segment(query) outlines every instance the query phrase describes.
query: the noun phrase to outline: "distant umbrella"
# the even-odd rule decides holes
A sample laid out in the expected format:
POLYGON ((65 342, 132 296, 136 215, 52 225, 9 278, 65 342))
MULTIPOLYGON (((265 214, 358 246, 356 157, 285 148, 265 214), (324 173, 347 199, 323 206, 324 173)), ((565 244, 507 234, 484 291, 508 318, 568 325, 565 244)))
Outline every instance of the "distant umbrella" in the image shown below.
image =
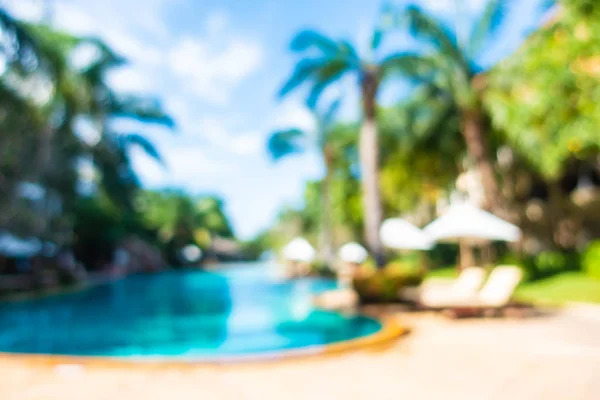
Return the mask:
POLYGON ((357 243, 353 242, 344 245, 340 248, 338 254, 340 259, 345 262, 349 263, 360 264, 364 263, 368 257, 368 252, 364 247, 357 243))
POLYGON ((429 250, 433 245, 433 241, 428 235, 418 228, 405 220, 398 218, 392 218, 383 222, 380 229, 380 236, 382 241, 385 246, 396 249, 409 250, 429 250))
POLYGON ((201 249, 197 246, 193 244, 190 244, 186 246, 181 250, 181 255, 185 262, 197 262, 202 257, 202 253, 201 249))
POLYGON ((283 255, 285 259, 289 261, 304 262, 309 263, 313 261, 316 253, 314 249, 310 244, 310 243, 303 238, 296 238, 286 245, 283 250, 283 255))
POLYGON ((521 236, 521 232, 518 227, 499 218, 494 215, 466 203, 451 206, 445 214, 425 227, 423 232, 436 241, 452 241, 461 239, 465 239, 474 242, 495 240, 513 242, 518 241, 521 236))

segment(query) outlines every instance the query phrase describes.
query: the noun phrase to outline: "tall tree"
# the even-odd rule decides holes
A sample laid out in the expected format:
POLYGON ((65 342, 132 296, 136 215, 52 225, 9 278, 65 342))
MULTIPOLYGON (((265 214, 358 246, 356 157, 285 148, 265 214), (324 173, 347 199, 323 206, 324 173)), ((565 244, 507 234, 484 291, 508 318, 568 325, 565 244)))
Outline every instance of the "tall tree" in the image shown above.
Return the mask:
MULTIPOLYGON (((458 41, 457 32, 450 29, 442 22, 415 5, 410 5, 406 10, 401 20, 407 23, 412 35, 426 43, 425 50, 418 55, 418 60, 398 60, 395 66, 418 83, 425 84, 429 89, 430 95, 445 100, 445 110, 457 110, 460 118, 460 129, 466 145, 467 152, 477 167, 481 176, 487 208, 501 212, 502 203, 495 170, 493 158, 490 153, 488 133, 486 129, 487 116, 482 105, 482 69, 478 66, 477 59, 502 23, 507 2, 502 0, 489 0, 481 17, 476 20, 465 41, 458 41), (421 67, 415 69, 415 63, 421 67)), ((439 112, 445 112, 442 107, 439 112)))
MULTIPOLYGON (((572 249, 585 240, 600 234, 600 196, 600 135, 597 128, 600 123, 598 80, 600 76, 600 24, 600 4, 593 0, 561 0, 552 20, 528 38, 518 51, 488 73, 485 103, 489 110, 494 127, 500 131, 520 158, 527 162, 528 170, 539 174, 536 197, 546 200, 547 208, 541 221, 530 221, 544 224, 541 234, 550 234, 554 247, 572 249)), ((529 219, 524 214, 522 220, 527 223, 529 219)))
POLYGON ((325 175, 320 188, 321 206, 320 219, 321 223, 319 244, 322 258, 331 266, 335 262, 334 251, 335 243, 332 216, 333 211, 331 195, 331 184, 333 177, 335 142, 331 139, 330 134, 334 121, 334 117, 341 101, 337 100, 330 104, 326 111, 322 113, 318 112, 313 106, 312 110, 317 124, 315 132, 311 132, 298 128, 292 128, 276 131, 271 134, 268 141, 268 150, 274 160, 278 160, 291 154, 313 150, 318 151, 322 158, 325 171, 325 175))
MULTIPOLYGON (((116 118, 134 119, 141 122, 159 123, 171 127, 174 123, 162 110, 158 101, 137 96, 115 93, 106 82, 106 73, 123 65, 124 59, 115 54, 103 43, 97 39, 76 37, 44 25, 23 23, 12 18, 0 8, 0 30, 2 34, 0 50, 7 62, 7 70, 0 76, 1 104, 2 111, 23 110, 18 114, 10 113, 10 118, 1 119, 0 123, 8 141, 18 147, 2 166, 0 185, 2 192, 10 191, 11 196, 1 196, 7 199, 13 198, 19 183, 34 182, 46 192, 44 202, 57 198, 62 205, 59 217, 69 214, 77 196, 78 161, 86 157, 101 173, 101 187, 121 209, 132 209, 133 192, 139 186, 129 158, 129 148, 139 146, 152 157, 159 159, 158 150, 139 132, 122 132, 115 129, 113 122, 116 118), (78 135, 76 124, 77 118, 84 118, 98 128, 98 139, 88 144, 78 135), (82 45, 96 48, 96 57, 83 67, 73 64, 73 55, 82 45)), ((39 234, 48 229, 45 216, 37 216, 38 228, 29 230, 28 234, 39 234)), ((2 151, 11 149, 3 146, 2 151)))
MULTIPOLYGON (((404 69, 408 63, 415 68, 419 67, 413 61, 420 61, 415 55, 404 53, 393 53, 385 57, 363 56, 359 55, 354 46, 346 40, 335 40, 315 30, 303 30, 294 37, 291 43, 291 50, 302 55, 290 77, 280 90, 279 95, 284 96, 304 84, 310 87, 307 103, 314 105, 325 90, 346 75, 353 75, 358 78, 362 102, 363 121, 359 140, 362 188, 365 216, 365 235, 366 241, 379 266, 384 264, 383 248, 379 236, 379 229, 382 219, 382 208, 378 172, 379 157, 378 144, 378 134, 376 121, 377 111, 377 95, 384 80, 396 74, 398 63, 404 69)), ((394 9, 386 5, 381 14, 381 23, 374 31, 370 47, 371 53, 375 54, 379 48, 385 32, 394 26, 393 15, 394 9)))

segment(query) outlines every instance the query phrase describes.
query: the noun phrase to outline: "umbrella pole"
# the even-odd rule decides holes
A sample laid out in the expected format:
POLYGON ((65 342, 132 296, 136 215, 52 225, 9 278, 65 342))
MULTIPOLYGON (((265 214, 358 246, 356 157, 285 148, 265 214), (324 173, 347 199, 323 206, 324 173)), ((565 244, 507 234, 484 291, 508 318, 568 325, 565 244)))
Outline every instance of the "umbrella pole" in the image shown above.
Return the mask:
POLYGON ((459 240, 459 250, 460 256, 459 267, 459 271, 467 267, 474 266, 475 264, 474 255, 472 246, 470 246, 466 240, 459 240))

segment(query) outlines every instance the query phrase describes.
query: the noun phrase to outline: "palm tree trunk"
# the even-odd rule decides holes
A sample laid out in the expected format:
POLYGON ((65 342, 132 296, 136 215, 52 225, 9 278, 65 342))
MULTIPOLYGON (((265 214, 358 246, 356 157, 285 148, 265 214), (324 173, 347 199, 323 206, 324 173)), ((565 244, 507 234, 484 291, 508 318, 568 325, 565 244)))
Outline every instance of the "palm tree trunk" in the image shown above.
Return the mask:
POLYGON ((500 197, 500 193, 491 158, 490 157, 487 143, 483 131, 483 121, 481 115, 478 111, 467 110, 463 113, 462 132, 465 139, 467 150, 469 154, 475 161, 481 177, 485 200, 485 208, 493 211, 502 213, 502 202, 500 197))
POLYGON ((332 221, 333 221, 332 215, 333 209, 332 205, 331 190, 332 175, 333 171, 332 164, 332 156, 329 148, 325 147, 323 150, 323 154, 326 172, 321 189, 321 216, 320 220, 321 224, 320 235, 320 247, 323 260, 332 268, 335 261, 334 252, 334 237, 332 221))
POLYGON ((459 257, 458 270, 460 271, 465 268, 475 266, 476 264, 474 250, 472 246, 465 240, 459 240, 459 257))
POLYGON ((363 74, 361 82, 364 120, 361 130, 359 147, 361 170, 361 176, 365 221, 364 225, 366 242, 375 259, 377 266, 382 267, 385 262, 379 231, 382 220, 382 208, 380 192, 378 168, 379 160, 379 154, 376 119, 376 97, 379 81, 376 71, 366 70, 363 74))

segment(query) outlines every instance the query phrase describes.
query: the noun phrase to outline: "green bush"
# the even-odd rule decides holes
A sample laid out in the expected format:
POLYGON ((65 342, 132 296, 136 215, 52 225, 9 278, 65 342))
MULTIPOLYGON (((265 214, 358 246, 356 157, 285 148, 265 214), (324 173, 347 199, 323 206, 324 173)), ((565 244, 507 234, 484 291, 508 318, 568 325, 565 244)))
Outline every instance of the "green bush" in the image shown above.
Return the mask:
POLYGON ((542 252, 535 257, 535 263, 538 274, 542 277, 551 276, 563 271, 567 270, 567 258, 565 254, 560 252, 552 251, 545 251, 547 252, 542 252))
POLYGON ((600 240, 595 240, 590 243, 587 248, 583 255, 581 264, 583 269, 587 274, 589 276, 600 280, 600 240))
POLYGON ((331 268, 327 263, 318 261, 311 264, 310 270, 310 274, 313 275, 321 277, 331 278, 336 277, 336 271, 331 268))
POLYGON ((533 281, 550 277, 563 272, 578 270, 580 269, 580 261, 577 253, 553 251, 545 251, 533 256, 524 255, 522 256, 511 252, 504 255, 499 264, 519 266, 523 271, 525 281, 533 281))
POLYGON ((416 286, 420 284, 424 277, 424 270, 408 266, 398 262, 394 262, 387 265, 384 269, 378 270, 363 270, 353 278, 353 285, 362 303, 374 303, 389 302, 398 300, 398 293, 401 288, 409 286, 416 286))

